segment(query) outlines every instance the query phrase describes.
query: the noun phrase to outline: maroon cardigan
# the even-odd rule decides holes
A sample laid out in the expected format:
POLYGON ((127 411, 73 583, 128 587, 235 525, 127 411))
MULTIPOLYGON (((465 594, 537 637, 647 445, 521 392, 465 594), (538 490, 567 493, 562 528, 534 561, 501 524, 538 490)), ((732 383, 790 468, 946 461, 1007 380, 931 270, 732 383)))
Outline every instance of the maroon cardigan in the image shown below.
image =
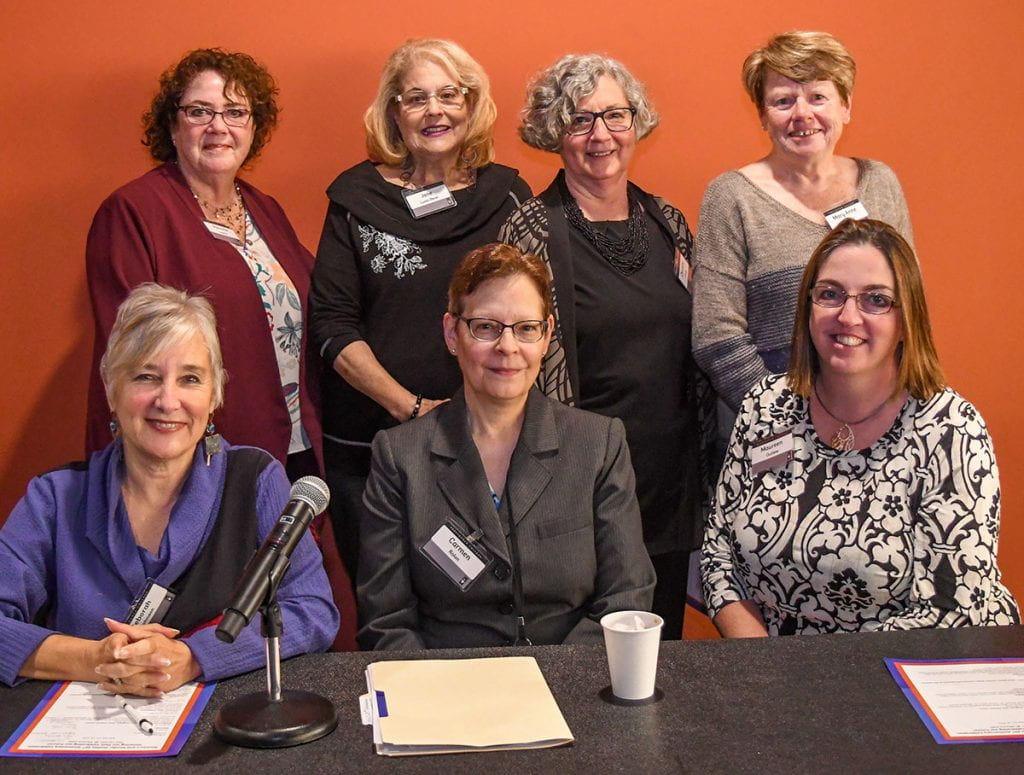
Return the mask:
MULTIPOLYGON (((204 225, 201 210, 176 164, 167 162, 117 190, 99 207, 89 232, 86 251, 87 280, 95 319, 95 342, 89 394, 86 440, 87 453, 104 447, 110 440, 110 413, 98 368, 119 304, 138 283, 154 281, 206 296, 215 308, 225 369, 228 375, 223 404, 214 417, 218 431, 233 444, 258 446, 284 463, 287 458, 291 427, 266 314, 249 268, 233 246, 212 236, 204 225)), ((300 242, 278 202, 241 180, 237 181, 252 219, 296 288, 303 305, 304 337, 300 370, 301 419, 322 469, 322 436, 319 415, 319 358, 307 359, 308 295, 313 258, 300 242)))

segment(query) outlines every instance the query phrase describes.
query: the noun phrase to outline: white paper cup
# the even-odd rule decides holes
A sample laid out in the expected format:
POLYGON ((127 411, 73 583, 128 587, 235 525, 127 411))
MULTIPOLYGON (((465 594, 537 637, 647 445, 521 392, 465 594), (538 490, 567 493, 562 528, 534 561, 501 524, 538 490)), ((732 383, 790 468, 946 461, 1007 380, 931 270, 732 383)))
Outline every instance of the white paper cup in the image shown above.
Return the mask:
POLYGON ((654 695, 658 655, 663 619, 655 614, 643 611, 621 611, 604 615, 600 621, 603 630, 613 694, 622 700, 644 700, 654 695), (635 629, 638 623, 642 629, 635 629))

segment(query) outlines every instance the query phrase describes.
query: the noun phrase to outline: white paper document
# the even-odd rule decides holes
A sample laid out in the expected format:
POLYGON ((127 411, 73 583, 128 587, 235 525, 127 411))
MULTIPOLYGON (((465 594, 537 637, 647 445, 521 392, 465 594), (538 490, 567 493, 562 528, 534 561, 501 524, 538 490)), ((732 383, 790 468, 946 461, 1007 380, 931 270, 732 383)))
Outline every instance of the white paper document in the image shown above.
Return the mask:
POLYGON ((935 738, 939 743, 1000 742, 1024 739, 1024 659, 935 660, 929 661, 887 659, 887 663, 894 678, 935 738))
POLYGON ((125 699, 132 712, 126 712, 117 696, 105 693, 93 683, 65 682, 56 685, 2 749, 5 755, 170 755, 179 750, 213 687, 194 683, 187 684, 157 699, 130 697, 125 699), (152 725, 153 733, 149 735, 140 728, 137 719, 144 719, 152 725))

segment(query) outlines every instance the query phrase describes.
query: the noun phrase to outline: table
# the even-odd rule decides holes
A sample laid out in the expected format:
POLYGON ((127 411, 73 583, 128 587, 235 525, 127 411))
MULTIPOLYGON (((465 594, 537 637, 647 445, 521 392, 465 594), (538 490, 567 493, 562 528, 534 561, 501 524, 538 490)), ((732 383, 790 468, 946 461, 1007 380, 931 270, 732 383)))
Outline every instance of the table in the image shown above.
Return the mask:
MULTIPOLYGON (((257 672, 221 683, 181 754, 176 759, 88 760, 0 759, 0 772, 15 773, 63 768, 81 772, 165 772, 170 768, 203 768, 204 773, 301 773, 332 772, 557 773, 631 773, 692 772, 764 773, 839 772, 1017 772, 1021 766, 1024 747, 1015 743, 938 746, 889 675, 882 658, 1024 657, 1024 626, 723 641, 663 642, 657 679, 665 699, 645 707, 620 707, 605 703, 597 695, 609 682, 602 646, 556 646, 514 649, 453 650, 409 653, 339 653, 304 656, 284 663, 284 687, 314 690, 330 698, 339 710, 339 729, 320 741, 292 749, 258 750, 230 747, 212 737, 211 724, 216 710, 231 698, 264 688, 264 675, 257 672), (360 725, 357 697, 366 690, 363 672, 366 663, 383 659, 500 656, 514 654, 534 654, 577 741, 571 747, 543 750, 390 758, 373 754, 370 729, 360 725)), ((45 692, 48 683, 30 682, 14 689, 0 689, 0 739, 5 740, 45 692)))

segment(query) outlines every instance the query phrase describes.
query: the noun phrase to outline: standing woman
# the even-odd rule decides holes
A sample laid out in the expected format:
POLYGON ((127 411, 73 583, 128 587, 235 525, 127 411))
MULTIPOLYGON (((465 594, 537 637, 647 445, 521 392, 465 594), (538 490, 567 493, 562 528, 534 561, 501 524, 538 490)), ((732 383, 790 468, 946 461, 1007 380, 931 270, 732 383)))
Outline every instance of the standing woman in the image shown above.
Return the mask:
POLYGON ((743 82, 772 146, 766 157, 713 179, 703 197, 696 250, 694 325, 694 354, 730 411, 721 428, 727 435, 733 415, 746 392, 767 374, 785 372, 802 270, 818 244, 844 217, 869 217, 891 223, 909 242, 913 241, 908 210, 900 184, 892 170, 881 162, 837 155, 834 151, 851 114, 856 65, 847 48, 826 32, 797 32, 782 33, 748 56, 743 65, 743 82))
POLYGON ((543 391, 557 400, 624 421, 635 472, 645 543, 658 576, 652 610, 665 618, 664 636, 680 638, 684 613, 689 552, 700 546, 702 503, 709 484, 703 441, 713 430, 700 431, 712 417, 704 408, 709 392, 691 356, 689 269, 693 237, 681 212, 628 181, 629 166, 638 140, 651 133, 659 120, 642 86, 620 62, 597 54, 566 56, 538 76, 529 88, 520 135, 529 146, 561 154, 564 168, 548 189, 513 213, 499 239, 545 259, 554 278, 556 330, 540 376, 543 391))
POLYGON ((218 316, 227 381, 224 405, 210 422, 233 443, 260 446, 286 465, 290 478, 320 471, 321 443, 314 376, 305 366, 304 320, 312 261, 278 203, 238 177, 239 169, 259 156, 278 120, 277 87, 271 75, 249 55, 214 49, 193 50, 161 76, 160 88, 144 118, 144 143, 159 166, 114 192, 98 209, 89 232, 86 255, 87 275, 96 328, 86 447, 96 451, 110 442, 109 413, 98 367, 118 307, 133 287, 150 280, 207 296, 218 316))
POLYGON ((470 250, 493 241, 506 216, 531 194, 516 170, 493 163, 493 129, 496 113, 485 71, 461 47, 447 40, 422 39, 406 42, 389 57, 382 74, 377 95, 364 116, 369 159, 342 173, 328 188, 329 205, 313 275, 311 332, 313 343, 328 369, 323 392, 326 474, 333 497, 332 515, 340 552, 351 579, 355 580, 359 553, 358 527, 363 490, 370 466, 370 443, 377 431, 425 414, 452 395, 462 382, 457 365, 446 353, 441 336, 421 336, 435 329, 444 311, 447 287, 459 259, 470 250))

